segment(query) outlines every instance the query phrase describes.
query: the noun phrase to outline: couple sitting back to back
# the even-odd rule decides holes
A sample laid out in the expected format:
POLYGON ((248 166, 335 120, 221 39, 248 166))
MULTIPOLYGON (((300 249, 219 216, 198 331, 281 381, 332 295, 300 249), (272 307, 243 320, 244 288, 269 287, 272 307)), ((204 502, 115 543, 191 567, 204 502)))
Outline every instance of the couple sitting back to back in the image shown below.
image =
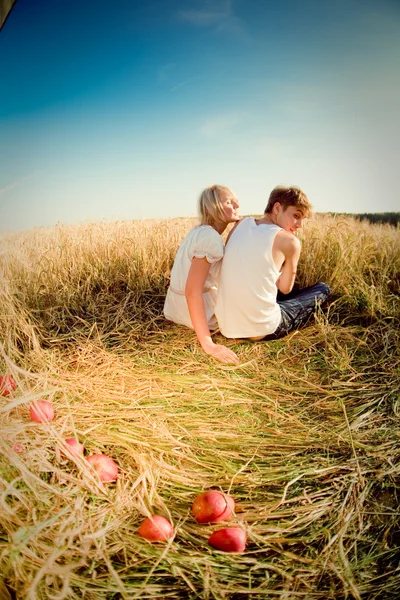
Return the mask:
POLYGON ((185 238, 178 250, 171 273, 170 284, 164 306, 164 314, 167 319, 194 329, 204 351, 224 363, 239 363, 238 357, 230 348, 213 342, 210 332, 219 329, 226 338, 245 338, 253 340, 270 340, 282 337, 304 325, 320 304, 328 298, 330 291, 325 283, 320 282, 306 288, 293 288, 301 249, 301 244, 295 234, 302 225, 303 219, 311 215, 311 206, 305 194, 299 188, 278 186, 272 190, 263 217, 256 219, 249 217, 241 219, 238 214, 239 204, 234 192, 225 186, 213 185, 202 191, 199 200, 200 224, 192 229, 185 238), (235 223, 228 237, 225 250, 221 235, 228 224, 235 223))

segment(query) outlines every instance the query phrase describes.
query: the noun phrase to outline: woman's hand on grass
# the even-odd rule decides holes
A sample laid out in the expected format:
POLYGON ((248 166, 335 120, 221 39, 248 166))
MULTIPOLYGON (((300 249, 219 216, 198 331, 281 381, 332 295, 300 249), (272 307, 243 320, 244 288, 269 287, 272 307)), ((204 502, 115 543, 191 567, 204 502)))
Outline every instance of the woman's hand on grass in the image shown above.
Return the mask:
POLYGON ((223 363, 230 363, 239 364, 239 359, 237 355, 233 351, 227 347, 219 344, 213 343, 203 347, 204 351, 211 356, 216 359, 223 363))

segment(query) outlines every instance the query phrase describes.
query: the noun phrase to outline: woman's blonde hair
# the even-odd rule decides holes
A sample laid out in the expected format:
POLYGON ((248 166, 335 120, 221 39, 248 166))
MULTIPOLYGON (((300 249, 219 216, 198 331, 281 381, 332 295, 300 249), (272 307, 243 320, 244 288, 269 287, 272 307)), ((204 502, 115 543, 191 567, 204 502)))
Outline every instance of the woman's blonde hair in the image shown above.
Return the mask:
POLYGON ((216 221, 226 218, 221 204, 221 192, 226 192, 234 196, 234 194, 230 188, 225 186, 215 184, 204 189, 200 195, 198 205, 200 224, 207 225, 214 225, 216 221))

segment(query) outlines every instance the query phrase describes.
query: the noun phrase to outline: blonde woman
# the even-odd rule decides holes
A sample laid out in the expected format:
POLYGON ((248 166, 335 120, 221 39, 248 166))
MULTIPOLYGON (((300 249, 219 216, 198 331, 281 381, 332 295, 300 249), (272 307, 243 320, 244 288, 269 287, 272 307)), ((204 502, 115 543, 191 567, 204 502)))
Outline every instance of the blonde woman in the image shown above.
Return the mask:
POLYGON ((228 224, 239 220, 238 210, 239 206, 238 200, 230 188, 219 185, 212 185, 204 190, 199 196, 199 209, 200 223, 189 232, 179 247, 171 273, 170 284, 164 306, 164 314, 167 320, 193 328, 204 351, 216 359, 224 363, 238 363, 239 359, 235 353, 227 347, 213 342, 211 332, 218 327, 214 312, 221 263, 224 253, 224 244, 221 236, 228 224))

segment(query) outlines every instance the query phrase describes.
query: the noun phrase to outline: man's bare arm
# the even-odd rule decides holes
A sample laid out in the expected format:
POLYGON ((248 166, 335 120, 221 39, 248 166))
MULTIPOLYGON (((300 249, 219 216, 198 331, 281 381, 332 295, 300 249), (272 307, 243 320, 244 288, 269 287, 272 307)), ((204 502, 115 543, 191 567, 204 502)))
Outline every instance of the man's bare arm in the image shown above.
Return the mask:
POLYGON ((282 236, 280 240, 279 249, 283 254, 284 258, 284 262, 281 270, 281 274, 277 282, 277 287, 282 293, 287 294, 292 290, 294 283, 297 270, 298 261, 300 256, 301 248, 300 242, 293 234, 289 233, 286 235, 282 236))

